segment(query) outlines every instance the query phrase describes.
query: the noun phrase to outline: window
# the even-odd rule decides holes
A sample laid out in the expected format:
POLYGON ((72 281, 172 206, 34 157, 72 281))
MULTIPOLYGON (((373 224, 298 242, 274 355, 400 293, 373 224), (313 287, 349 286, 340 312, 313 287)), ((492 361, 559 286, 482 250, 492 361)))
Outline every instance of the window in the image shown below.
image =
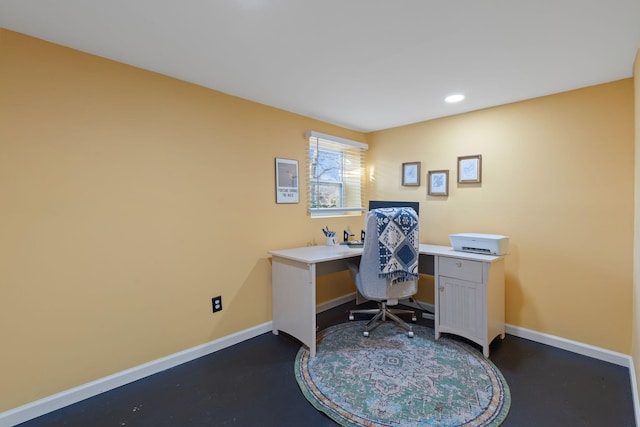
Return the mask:
POLYGON ((308 187, 309 195, 309 210, 312 217, 360 214, 363 210, 363 192, 364 154, 368 147, 366 144, 312 131, 307 133, 309 141, 308 169, 309 183, 308 187))

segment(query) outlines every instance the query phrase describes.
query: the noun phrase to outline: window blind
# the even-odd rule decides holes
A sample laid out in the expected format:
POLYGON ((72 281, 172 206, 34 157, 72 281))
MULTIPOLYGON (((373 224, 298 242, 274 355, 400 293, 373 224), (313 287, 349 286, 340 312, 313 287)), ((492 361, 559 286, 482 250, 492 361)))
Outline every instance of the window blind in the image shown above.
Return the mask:
POLYGON ((365 158, 365 153, 368 148, 367 144, 313 131, 306 133, 309 143, 309 149, 307 166, 309 211, 312 217, 351 215, 358 215, 365 210, 363 206, 365 158))

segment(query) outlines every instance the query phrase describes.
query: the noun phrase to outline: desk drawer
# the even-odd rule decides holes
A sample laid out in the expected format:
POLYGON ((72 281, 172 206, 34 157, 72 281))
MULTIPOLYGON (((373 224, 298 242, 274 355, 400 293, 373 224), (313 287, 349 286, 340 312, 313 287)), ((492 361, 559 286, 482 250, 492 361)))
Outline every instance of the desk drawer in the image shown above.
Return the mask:
POLYGON ((438 266, 438 274, 441 276, 445 276, 479 283, 483 283, 482 270, 482 262, 478 261, 473 261, 456 258, 444 257, 439 257, 438 266))

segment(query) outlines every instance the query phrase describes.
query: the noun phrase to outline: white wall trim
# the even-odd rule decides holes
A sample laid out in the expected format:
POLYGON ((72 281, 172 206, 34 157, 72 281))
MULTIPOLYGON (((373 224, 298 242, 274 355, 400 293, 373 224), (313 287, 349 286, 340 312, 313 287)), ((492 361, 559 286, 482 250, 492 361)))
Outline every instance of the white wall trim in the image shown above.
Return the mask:
POLYGON ((626 367, 630 367, 632 358, 628 355, 582 343, 528 329, 507 324, 505 328, 508 334, 537 342, 597 359, 607 362, 626 367))
POLYGON ((355 292, 353 292, 344 296, 316 305, 316 313, 320 313, 336 307, 345 303, 352 302, 355 298, 355 292))
POLYGON ((0 427, 13 426, 83 400, 151 375, 223 349, 273 330, 271 321, 263 324, 232 334, 210 342, 137 366, 102 378, 29 403, 4 412, 0 413, 0 427))
MULTIPOLYGON (((273 330, 271 321, 252 328, 164 357, 111 375, 55 394, 0 413, 0 427, 8 427, 21 423, 124 385, 184 363, 215 352, 273 330)), ((355 299, 355 292, 315 306, 317 312, 325 311, 351 301, 355 299)))
POLYGON ((636 380, 635 369, 632 358, 629 368, 631 380, 632 396, 634 404, 634 413, 637 427, 640 426, 640 402, 638 394, 638 385, 636 380))
MULTIPOLYGON (((154 374, 226 348, 273 330, 271 321, 198 346, 140 365, 47 397, 4 412, 0 413, 0 427, 9 427, 29 420, 154 374)), ((625 367, 629 369, 636 421, 640 419, 640 406, 635 375, 635 370, 631 356, 559 337, 507 324, 505 328, 508 334, 625 367)), ((317 305, 316 312, 322 312, 354 300, 356 293, 352 293, 317 305)), ((402 303, 418 309, 425 307, 433 309, 432 304, 422 303, 402 303)))
POLYGON ((636 426, 640 427, 640 403, 634 365, 633 360, 631 356, 586 344, 539 332, 507 324, 505 328, 508 334, 572 352, 628 368, 629 370, 636 426))

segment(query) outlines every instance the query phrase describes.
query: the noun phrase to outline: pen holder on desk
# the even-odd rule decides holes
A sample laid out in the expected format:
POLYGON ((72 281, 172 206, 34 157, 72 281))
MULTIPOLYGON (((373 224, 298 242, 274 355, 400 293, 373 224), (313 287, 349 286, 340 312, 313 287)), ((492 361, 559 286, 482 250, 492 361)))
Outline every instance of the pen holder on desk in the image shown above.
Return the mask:
POLYGON ((326 237, 326 245, 328 246, 332 246, 337 244, 336 241, 335 235, 331 235, 326 237))

